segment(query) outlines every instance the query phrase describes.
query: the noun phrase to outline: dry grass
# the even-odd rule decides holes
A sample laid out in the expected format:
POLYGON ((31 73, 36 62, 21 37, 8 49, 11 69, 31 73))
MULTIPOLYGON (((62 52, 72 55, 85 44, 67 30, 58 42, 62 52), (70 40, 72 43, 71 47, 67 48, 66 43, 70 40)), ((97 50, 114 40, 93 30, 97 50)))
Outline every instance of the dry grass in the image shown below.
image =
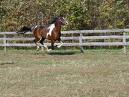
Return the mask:
POLYGON ((79 52, 74 53, 73 51, 61 51, 57 51, 54 53, 46 54, 42 52, 37 53, 32 50, 9 50, 5 55, 2 50, 1 52, 0 50, 0 97, 129 97, 129 52, 126 56, 125 54, 124 56, 122 52, 114 51, 109 52, 101 51, 87 51, 83 54, 77 53, 79 52))

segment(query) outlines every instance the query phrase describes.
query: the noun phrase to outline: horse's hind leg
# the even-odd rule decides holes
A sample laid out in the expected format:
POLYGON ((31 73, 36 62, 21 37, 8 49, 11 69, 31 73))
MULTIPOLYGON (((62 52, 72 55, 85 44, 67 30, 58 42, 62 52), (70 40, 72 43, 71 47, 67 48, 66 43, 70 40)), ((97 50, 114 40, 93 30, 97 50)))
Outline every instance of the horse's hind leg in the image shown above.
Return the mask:
POLYGON ((37 49, 35 50, 39 50, 40 46, 40 40, 42 39, 34 39, 34 41, 36 45, 37 49))
POLYGON ((42 38, 40 41, 41 47, 42 52, 44 48, 44 42, 45 38, 42 38))
POLYGON ((50 51, 50 49, 48 49, 48 46, 44 44, 45 37, 44 39, 43 37, 40 41, 41 45, 42 52, 44 47, 45 48, 46 48, 47 51, 50 51))
POLYGON ((36 42, 36 45, 37 49, 36 50, 38 51, 40 47, 38 42, 36 42))

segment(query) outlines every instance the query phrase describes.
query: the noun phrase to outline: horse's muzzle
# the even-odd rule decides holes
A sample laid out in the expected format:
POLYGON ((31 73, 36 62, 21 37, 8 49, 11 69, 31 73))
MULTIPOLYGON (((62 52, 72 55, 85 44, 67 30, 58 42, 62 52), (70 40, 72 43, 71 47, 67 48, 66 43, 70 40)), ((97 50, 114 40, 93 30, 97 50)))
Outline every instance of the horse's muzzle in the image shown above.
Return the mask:
POLYGON ((68 21, 66 21, 65 24, 68 25, 68 21))

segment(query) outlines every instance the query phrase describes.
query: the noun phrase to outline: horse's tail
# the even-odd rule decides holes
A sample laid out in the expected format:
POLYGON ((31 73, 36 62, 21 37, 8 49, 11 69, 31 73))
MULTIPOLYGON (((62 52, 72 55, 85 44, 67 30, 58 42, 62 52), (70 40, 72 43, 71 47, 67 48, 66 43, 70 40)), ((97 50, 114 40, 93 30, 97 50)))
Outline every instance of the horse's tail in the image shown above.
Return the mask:
POLYGON ((23 26, 20 30, 15 33, 21 34, 25 34, 25 33, 30 31, 31 33, 32 29, 31 31, 31 27, 29 27, 23 26))

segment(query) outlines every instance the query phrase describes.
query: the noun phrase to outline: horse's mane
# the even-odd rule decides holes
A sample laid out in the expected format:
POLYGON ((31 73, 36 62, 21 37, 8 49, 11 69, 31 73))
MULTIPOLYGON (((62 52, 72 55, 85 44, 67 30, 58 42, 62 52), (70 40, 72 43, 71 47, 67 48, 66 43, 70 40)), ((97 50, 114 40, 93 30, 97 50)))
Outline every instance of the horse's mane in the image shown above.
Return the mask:
POLYGON ((56 22, 56 21, 59 17, 63 17, 63 15, 58 16, 54 17, 50 23, 48 24, 52 24, 56 22))
POLYGON ((52 24, 55 23, 58 17, 54 17, 50 23, 48 24, 52 24))

